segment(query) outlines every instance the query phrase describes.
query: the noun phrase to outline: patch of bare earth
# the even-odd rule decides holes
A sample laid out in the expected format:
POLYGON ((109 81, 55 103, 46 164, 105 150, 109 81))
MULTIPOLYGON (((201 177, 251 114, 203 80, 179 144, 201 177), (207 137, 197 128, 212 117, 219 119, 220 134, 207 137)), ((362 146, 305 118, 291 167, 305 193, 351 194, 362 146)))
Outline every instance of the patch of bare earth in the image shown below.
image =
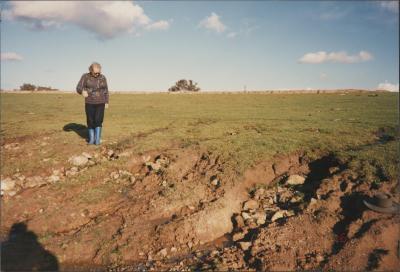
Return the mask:
MULTIPOLYGON (((151 269, 159 270, 206 269, 286 270, 313 269, 363 270, 368 269, 393 270, 400 264, 397 256, 398 218, 392 215, 380 214, 366 209, 362 202, 364 197, 373 193, 367 185, 333 157, 328 155, 313 161, 301 153, 276 157, 272 160, 260 162, 240 177, 215 154, 199 148, 173 148, 165 150, 136 154, 126 151, 115 153, 104 150, 93 151, 87 160, 91 162, 90 166, 82 166, 72 171, 70 166, 66 167, 59 181, 26 188, 22 180, 18 185, 20 189, 16 194, 2 196, 2 217, 1 236, 10 249, 14 243, 9 234, 15 224, 25 224, 27 229, 36 235, 45 252, 51 252, 57 259, 61 270, 85 270, 98 267, 110 270, 151 269), (77 177, 86 171, 95 172, 87 182, 77 182, 77 177), (111 160, 120 162, 115 169, 101 168, 111 160)), ((8 268, 22 267, 15 255, 8 254, 8 268)), ((393 189, 389 183, 380 189, 389 192, 393 189)), ((32 267, 33 260, 27 258, 26 266, 32 267)))

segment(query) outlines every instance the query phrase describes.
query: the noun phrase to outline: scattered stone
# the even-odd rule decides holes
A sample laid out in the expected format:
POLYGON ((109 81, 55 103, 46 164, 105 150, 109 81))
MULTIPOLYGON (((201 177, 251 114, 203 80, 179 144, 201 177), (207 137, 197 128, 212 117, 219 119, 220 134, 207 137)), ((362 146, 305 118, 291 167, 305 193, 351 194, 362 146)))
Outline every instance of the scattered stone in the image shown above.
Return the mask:
POLYGON ((133 174, 128 171, 124 170, 119 170, 118 172, 121 178, 122 177, 131 177, 132 175, 133 174))
POLYGON ((3 192, 8 191, 12 191, 10 190, 14 189, 15 185, 16 185, 15 181, 10 178, 5 178, 7 179, 1 180, 1 192, 3 195, 3 192))
POLYGON ((219 251, 218 250, 214 250, 212 251, 211 251, 210 255, 211 257, 215 257, 215 256, 219 255, 219 251))
POLYGON ((291 203, 297 203, 302 201, 303 199, 300 195, 297 195, 293 196, 290 200, 291 203))
POLYGON ((286 190, 282 192, 279 195, 279 201, 280 203, 284 203, 289 202, 292 197, 293 197, 294 193, 290 190, 286 190))
POLYGON ((150 161, 151 157, 149 155, 145 156, 146 155, 142 156, 143 163, 144 161, 145 163, 150 161))
POLYGON ((42 207, 40 210, 39 208, 39 213, 43 213, 44 211, 44 209, 42 207))
POLYGON ((158 253, 160 255, 164 257, 166 257, 168 252, 167 253, 167 248, 165 248, 161 249, 158 253))
POLYGON ((313 198, 311 198, 310 201, 309 205, 313 205, 317 203, 317 199, 313 198))
POLYGON ((78 169, 77 167, 73 167, 69 170, 66 170, 65 173, 66 176, 73 176, 77 174, 78 173, 78 169))
POLYGON ((81 212, 81 216, 84 217, 88 216, 89 215, 89 211, 86 209, 85 209, 81 212))
POLYGON ((272 216, 271 220, 272 222, 276 221, 276 220, 284 217, 285 215, 283 211, 278 211, 272 216))
POLYGON ((256 190, 254 194, 254 198, 256 199, 260 199, 263 194, 264 196, 265 190, 264 188, 260 188, 256 190))
POLYGON ((252 244, 250 243, 252 242, 239 242, 239 244, 241 248, 241 249, 245 251, 249 249, 252 244))
POLYGON ((243 217, 240 215, 236 215, 234 218, 235 221, 238 228, 243 228, 245 226, 243 217))
POLYGON ((92 159, 92 155, 86 152, 83 152, 82 155, 83 156, 89 159, 92 159))
POLYGON ((282 218, 292 216, 294 215, 294 212, 290 210, 289 211, 287 210, 281 210, 279 211, 278 211, 272 216, 271 221, 274 222, 279 219, 282 218))
POLYGON ((252 199, 247 201, 246 201, 243 206, 243 209, 246 210, 254 210, 258 208, 258 206, 259 206, 257 201, 252 199))
POLYGON ((257 225, 261 225, 265 224, 266 220, 266 213, 264 212, 257 212, 252 216, 256 221, 257 225))
POLYGON ((176 252, 177 250, 177 248, 175 247, 171 247, 170 250, 171 254, 172 252, 176 252))
POLYGON ((103 183, 106 183, 110 181, 111 179, 108 177, 107 177, 103 179, 103 183))
POLYGON ((341 169, 338 167, 330 167, 329 170, 329 172, 331 175, 336 173, 341 169))
POLYGON ((60 177, 56 175, 52 175, 48 177, 48 182, 54 183, 60 180, 60 177))
POLYGON ((168 158, 164 157, 160 158, 159 158, 154 162, 164 167, 168 166, 169 162, 168 158))
POLYGON ((88 162, 88 158, 86 156, 80 155, 78 156, 73 156, 68 160, 72 165, 77 166, 83 166, 88 162))
POLYGON ((135 183, 136 179, 135 176, 130 176, 129 180, 130 180, 131 183, 135 183))
POLYGON ((9 191, 7 191, 6 194, 11 197, 17 194, 17 191, 13 190, 9 191))
POLYGON ((196 251, 195 254, 196 257, 199 258, 204 254, 200 251, 196 251))
POLYGON ((247 232, 241 231, 243 232, 238 232, 233 235, 232 238, 233 241, 237 241, 243 239, 245 236, 247 232))
POLYGON ((251 218, 250 214, 246 212, 242 212, 241 214, 242 218, 246 221, 246 220, 251 219, 251 218))
POLYGON ((298 175, 294 174, 296 175, 291 175, 287 178, 286 183, 290 185, 297 185, 304 184, 305 180, 305 177, 298 175))
POLYGON ((112 179, 118 179, 120 175, 119 174, 119 173, 115 171, 111 173, 110 176, 112 179))
POLYGON ((316 257, 316 260, 319 262, 321 262, 325 260, 324 256, 322 254, 318 253, 316 257))
POLYGON ((26 177, 23 175, 19 173, 15 174, 14 177, 18 179, 20 181, 24 181, 26 177))
POLYGON ((9 143, 11 144, 7 144, 3 147, 6 149, 18 149, 19 147, 19 143, 9 143))
POLYGON ((24 186, 28 188, 39 187, 48 183, 40 176, 32 176, 34 177, 29 177, 27 178, 25 183, 24 186))
POLYGON ((160 164, 151 162, 146 162, 145 165, 149 167, 149 170, 153 170, 157 172, 157 171, 161 170, 161 166, 162 167, 160 164))
POLYGON ((214 178, 211 180, 211 184, 214 186, 219 186, 220 182, 219 182, 218 178, 214 178))

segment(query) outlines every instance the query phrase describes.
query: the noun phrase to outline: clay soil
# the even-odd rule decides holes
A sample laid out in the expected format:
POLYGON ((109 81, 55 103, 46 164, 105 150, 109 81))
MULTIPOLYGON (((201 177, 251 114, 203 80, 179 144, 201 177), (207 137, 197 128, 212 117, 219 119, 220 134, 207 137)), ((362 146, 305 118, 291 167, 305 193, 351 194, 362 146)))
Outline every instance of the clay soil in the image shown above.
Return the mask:
MULTIPOLYGON (((182 148, 178 147, 138 154, 124 150, 113 156, 114 169, 101 170, 101 161, 77 174, 73 179, 64 176, 59 183, 23 189, 13 196, 2 196, 2 267, 7 270, 42 269, 72 271, 193 270, 267 270, 277 271, 319 269, 328 270, 396 270, 399 266, 398 216, 374 212, 366 207, 363 202, 378 190, 365 183, 352 171, 330 154, 324 154, 313 160, 300 152, 267 160, 261 160, 240 176, 215 154, 199 148, 182 148), (298 175, 306 178, 303 184, 289 185, 285 182, 290 175, 298 175), (111 172, 122 170, 132 173, 132 178, 122 177, 110 178, 111 172), (82 185, 77 177, 89 172, 93 175, 90 180, 82 185), (271 220, 278 211, 289 212, 280 218, 271 220)), ((396 197, 394 182, 386 182, 378 189, 396 197)), ((107 158, 108 150, 96 150, 99 157, 107 158)))

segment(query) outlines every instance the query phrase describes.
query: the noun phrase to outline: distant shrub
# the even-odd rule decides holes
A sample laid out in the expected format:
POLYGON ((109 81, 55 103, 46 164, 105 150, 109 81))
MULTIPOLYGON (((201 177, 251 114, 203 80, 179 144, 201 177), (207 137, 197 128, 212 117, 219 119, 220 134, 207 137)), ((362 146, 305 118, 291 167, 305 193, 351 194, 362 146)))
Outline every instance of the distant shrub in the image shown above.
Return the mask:
POLYGON ((197 83, 195 83, 191 80, 182 79, 178 81, 177 81, 174 86, 171 87, 167 90, 170 92, 187 91, 196 92, 200 91, 200 89, 197 85, 197 83))
POLYGON ((54 89, 49 86, 48 87, 42 86, 36 86, 32 84, 26 83, 24 83, 20 88, 21 91, 52 91, 57 90, 59 89, 54 89))
POLYGON ((49 86, 50 87, 38 86, 37 89, 37 91, 49 91, 56 90, 58 89, 54 89, 49 86))
POLYGON ((32 84, 26 83, 24 83, 21 87, 20 85, 20 90, 25 91, 34 91, 36 88, 36 86, 32 84))

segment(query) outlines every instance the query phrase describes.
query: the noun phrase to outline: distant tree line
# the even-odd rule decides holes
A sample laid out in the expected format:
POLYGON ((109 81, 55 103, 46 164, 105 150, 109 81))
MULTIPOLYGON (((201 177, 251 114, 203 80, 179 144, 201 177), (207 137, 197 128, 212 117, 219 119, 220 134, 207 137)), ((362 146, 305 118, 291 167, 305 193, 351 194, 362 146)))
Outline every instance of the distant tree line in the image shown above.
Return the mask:
POLYGON ((192 92, 196 92, 200 91, 200 89, 197 85, 197 83, 195 83, 191 80, 182 79, 178 81, 177 81, 174 86, 170 87, 168 90, 169 92, 188 91, 192 92))
POLYGON ((20 88, 21 91, 44 91, 59 90, 57 89, 51 88, 50 86, 48 87, 40 86, 36 86, 32 84, 26 83, 24 83, 20 88))

